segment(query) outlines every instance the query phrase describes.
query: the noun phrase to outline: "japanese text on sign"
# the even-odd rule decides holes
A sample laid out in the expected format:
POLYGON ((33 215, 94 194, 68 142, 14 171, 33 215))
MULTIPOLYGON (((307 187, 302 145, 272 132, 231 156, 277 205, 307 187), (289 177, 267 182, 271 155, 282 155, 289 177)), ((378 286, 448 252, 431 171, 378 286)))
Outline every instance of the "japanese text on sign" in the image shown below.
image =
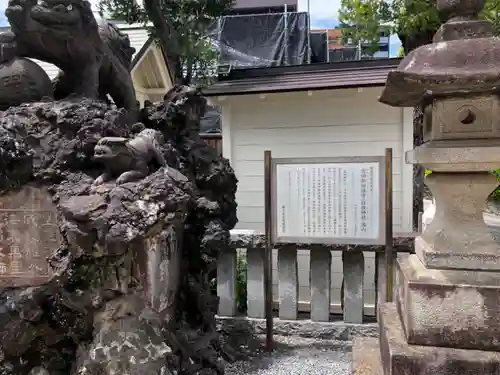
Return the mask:
POLYGON ((283 164, 276 164, 275 187, 275 225, 277 238, 319 238, 342 239, 359 239, 365 242, 378 241, 381 231, 381 212, 383 203, 381 197, 380 172, 380 162, 360 162, 354 163, 283 164))

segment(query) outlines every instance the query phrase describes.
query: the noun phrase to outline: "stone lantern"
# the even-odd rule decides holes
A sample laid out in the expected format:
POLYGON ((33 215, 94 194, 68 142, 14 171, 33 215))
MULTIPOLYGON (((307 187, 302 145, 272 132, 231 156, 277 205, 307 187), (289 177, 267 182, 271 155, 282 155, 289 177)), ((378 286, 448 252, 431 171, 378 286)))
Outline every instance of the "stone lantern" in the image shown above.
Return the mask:
POLYGON ((406 154, 407 162, 422 165, 433 172, 428 178, 427 183, 435 198, 436 212, 432 222, 415 242, 415 254, 398 256, 396 267, 396 285, 393 302, 380 305, 378 314, 380 335, 378 340, 365 338, 356 340, 354 348, 355 375, 500 375, 500 235, 500 231, 483 223, 483 212, 487 197, 499 184, 490 171, 500 166, 500 38, 494 37, 492 25, 487 21, 476 19, 484 4, 484 0, 437 0, 437 9, 449 18, 436 33, 432 44, 420 47, 406 56, 396 70, 390 73, 380 101, 392 106, 409 107, 420 105, 424 107, 424 144, 406 154))

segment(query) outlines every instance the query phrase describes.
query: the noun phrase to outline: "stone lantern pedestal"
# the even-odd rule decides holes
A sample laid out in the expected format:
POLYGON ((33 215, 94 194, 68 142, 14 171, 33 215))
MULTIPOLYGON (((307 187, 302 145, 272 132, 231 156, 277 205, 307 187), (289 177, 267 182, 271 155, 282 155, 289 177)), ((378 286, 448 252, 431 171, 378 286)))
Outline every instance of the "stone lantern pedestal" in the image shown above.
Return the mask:
POLYGON ((427 182, 434 196, 436 204, 436 213, 432 222, 415 242, 416 254, 399 254, 396 266, 396 285, 394 302, 382 304, 379 309, 379 339, 367 338, 356 339, 354 347, 354 375, 500 375, 500 245, 496 237, 495 228, 488 227, 483 220, 483 210, 487 197, 498 185, 496 178, 488 172, 492 164, 499 165, 500 146, 486 147, 429 147, 425 145, 407 153, 407 162, 421 164, 433 171, 427 182))
POLYGON ((415 243, 416 254, 398 256, 396 267, 396 285, 393 302, 384 303, 379 308, 379 339, 366 338, 356 339, 354 346, 354 375, 500 375, 500 227, 496 230, 484 224, 483 213, 487 197, 499 184, 490 171, 500 167, 500 61, 496 56, 500 55, 500 39, 493 36, 489 22, 475 20, 484 3, 478 0, 437 0, 438 9, 451 17, 434 36, 434 43, 419 48, 406 56, 396 71, 390 73, 381 101, 392 106, 423 106, 425 115, 424 126, 424 145, 406 153, 407 163, 420 164, 433 172, 426 181, 435 198, 436 210, 435 217, 415 243))

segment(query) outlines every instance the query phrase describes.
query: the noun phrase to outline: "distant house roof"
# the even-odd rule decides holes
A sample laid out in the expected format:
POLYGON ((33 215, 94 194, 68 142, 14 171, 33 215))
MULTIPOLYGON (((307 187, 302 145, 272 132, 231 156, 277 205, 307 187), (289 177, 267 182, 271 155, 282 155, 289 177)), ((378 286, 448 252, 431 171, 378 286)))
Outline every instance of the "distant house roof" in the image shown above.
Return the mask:
MULTIPOLYGON (((140 57, 145 51, 152 41, 148 34, 147 29, 141 24, 133 24, 115 23, 118 28, 128 35, 130 40, 131 46, 135 48, 135 53, 132 59, 132 67, 136 64, 140 57)), ((34 61, 44 69, 48 75, 51 80, 58 74, 59 70, 57 67, 52 64, 43 61, 32 59, 34 61)), ((8 31, 10 27, 1 27, 0 31, 8 31)))
POLYGON ((337 28, 338 29, 331 28, 329 29, 314 29, 310 31, 314 33, 319 32, 326 32, 328 35, 328 40, 336 40, 341 38, 342 30, 343 29, 337 28))
POLYGON ((334 89, 358 87, 373 87, 385 85, 388 73, 396 68, 401 60, 399 57, 389 59, 382 59, 340 62, 320 64, 313 64, 294 66, 288 66, 232 70, 227 76, 220 76, 218 82, 203 90, 204 95, 209 96, 242 95, 246 94, 269 93, 334 89))
POLYGON ((343 49, 345 46, 341 43, 342 39, 341 40, 342 34, 342 30, 337 28, 338 29, 334 29, 330 28, 332 29, 315 29, 311 30, 312 35, 313 34, 320 33, 327 33, 328 49, 343 49))

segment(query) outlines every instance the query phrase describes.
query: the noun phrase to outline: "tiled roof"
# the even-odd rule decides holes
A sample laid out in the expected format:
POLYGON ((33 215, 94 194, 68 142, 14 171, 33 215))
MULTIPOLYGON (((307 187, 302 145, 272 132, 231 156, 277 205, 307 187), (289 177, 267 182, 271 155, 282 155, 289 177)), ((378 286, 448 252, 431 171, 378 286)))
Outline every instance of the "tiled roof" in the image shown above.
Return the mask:
POLYGON ((354 61, 338 63, 318 64, 270 68, 262 68, 248 69, 231 72, 228 77, 221 77, 218 82, 203 91, 206 96, 231 95, 315 90, 360 87, 381 86, 385 85, 388 73, 397 67, 401 59, 386 59, 382 60, 376 60, 354 61))

